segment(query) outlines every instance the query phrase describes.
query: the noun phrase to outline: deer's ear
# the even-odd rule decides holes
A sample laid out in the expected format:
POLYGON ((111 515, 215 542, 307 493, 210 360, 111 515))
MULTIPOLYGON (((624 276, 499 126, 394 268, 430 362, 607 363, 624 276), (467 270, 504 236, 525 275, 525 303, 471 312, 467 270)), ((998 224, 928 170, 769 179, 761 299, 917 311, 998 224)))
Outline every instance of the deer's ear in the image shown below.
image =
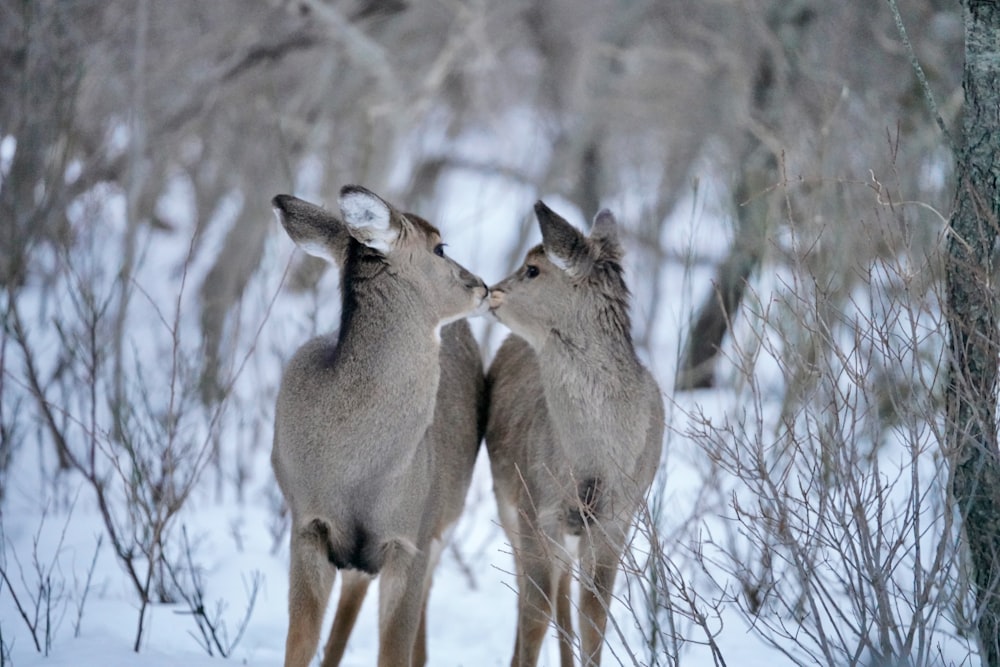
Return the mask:
POLYGON ((543 239, 543 248, 549 261, 572 277, 577 277, 587 272, 592 264, 589 247, 583 234, 564 219, 546 206, 542 201, 538 201, 534 208, 543 239))
POLYGON ((360 186, 348 185, 341 189, 339 203, 344 222, 352 236, 361 243, 379 252, 386 253, 390 250, 398 238, 400 229, 394 221, 393 209, 388 203, 372 192, 360 186))
POLYGON ((595 246, 601 258, 620 260, 623 253, 618 235, 618 225, 614 215, 607 209, 603 209, 595 216, 590 234, 590 240, 595 246))
POLYGON ((325 259, 337 265, 343 264, 350 238, 347 230, 343 223, 335 216, 322 208, 291 195, 279 194, 272 199, 273 210, 279 222, 296 245, 308 254, 325 259))

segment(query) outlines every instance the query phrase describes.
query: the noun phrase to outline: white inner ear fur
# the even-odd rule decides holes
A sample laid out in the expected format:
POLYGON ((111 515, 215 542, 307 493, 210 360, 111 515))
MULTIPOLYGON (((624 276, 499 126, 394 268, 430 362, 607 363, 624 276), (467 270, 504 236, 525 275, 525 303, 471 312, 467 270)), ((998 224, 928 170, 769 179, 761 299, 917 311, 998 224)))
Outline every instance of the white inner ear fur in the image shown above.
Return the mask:
POLYGON ((297 243, 297 246, 302 250, 308 254, 325 260, 333 264, 337 265, 337 260, 327 245, 313 240, 305 240, 297 243))
MULTIPOLYGON (((326 245, 311 239, 299 240, 292 238, 293 242, 302 250, 308 254, 325 260, 335 264, 337 263, 335 256, 326 245)), ((276 207, 273 210, 278 223, 284 227, 283 216, 282 212, 276 207)))
POLYGON ((372 195, 361 192, 352 192, 341 197, 339 202, 344 222, 355 235, 357 239, 369 247, 383 253, 388 253, 399 234, 390 224, 390 209, 384 201, 372 195))
POLYGON ((559 255, 548 249, 544 249, 547 257, 551 263, 561 270, 571 274, 572 276, 572 273, 568 259, 559 255))

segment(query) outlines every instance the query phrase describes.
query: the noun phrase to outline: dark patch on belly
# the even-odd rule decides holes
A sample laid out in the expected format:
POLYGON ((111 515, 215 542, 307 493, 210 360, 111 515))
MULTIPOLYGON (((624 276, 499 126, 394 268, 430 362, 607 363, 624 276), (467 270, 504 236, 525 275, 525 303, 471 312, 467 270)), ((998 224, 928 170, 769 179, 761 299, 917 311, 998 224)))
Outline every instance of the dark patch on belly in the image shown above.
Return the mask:
POLYGON ((338 569, 352 569, 361 571, 373 576, 378 573, 382 565, 382 550, 362 524, 356 523, 346 539, 336 540, 332 539, 329 525, 320 519, 314 519, 309 525, 306 531, 318 541, 321 548, 325 549, 327 558, 332 565, 338 569))

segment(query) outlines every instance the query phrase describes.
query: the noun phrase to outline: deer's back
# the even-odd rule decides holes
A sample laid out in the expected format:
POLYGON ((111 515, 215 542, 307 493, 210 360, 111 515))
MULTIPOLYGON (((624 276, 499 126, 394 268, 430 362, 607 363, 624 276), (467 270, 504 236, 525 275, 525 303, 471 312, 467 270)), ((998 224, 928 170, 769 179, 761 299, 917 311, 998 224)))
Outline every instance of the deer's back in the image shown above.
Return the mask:
POLYGON ((545 497, 555 501, 554 489, 544 481, 550 475, 560 478, 568 475, 559 459, 546 404, 539 367, 535 353, 525 340, 515 335, 510 335, 505 339, 491 363, 487 377, 489 410, 485 437, 493 474, 494 485, 499 494, 513 505, 524 490, 541 505, 545 497))
POLYGON ((279 484, 295 515, 297 508, 301 516, 352 511, 350 506, 374 507, 379 499, 370 496, 371 480, 399 478, 398 492, 412 494, 426 486, 427 457, 418 445, 432 420, 439 374, 438 354, 415 351, 404 367, 396 368, 354 364, 351 352, 339 347, 336 334, 311 339, 296 352, 286 366, 277 400, 272 461, 279 484))
POLYGON ((441 370, 433 421, 424 440, 434 453, 435 482, 432 486, 432 501, 437 504, 440 517, 439 526, 451 523, 458 519, 471 478, 475 461, 485 428, 486 402, 485 379, 480 351, 466 320, 461 320, 442 327, 440 355, 441 370))
POLYGON ((423 503, 430 490, 429 510, 453 521, 460 513, 484 427, 485 383, 480 353, 467 323, 463 320, 442 327, 438 366, 405 382, 378 382, 378 397, 368 390, 356 389, 367 385, 341 382, 344 371, 338 367, 337 334, 319 336, 304 344, 287 364, 277 404, 272 461, 278 481, 290 503, 298 503, 296 513, 304 517, 316 514, 354 521, 347 516, 381 504, 377 498, 370 497, 368 480, 390 474, 397 481, 390 490, 414 503, 423 503), (399 448, 399 437, 413 437, 416 446, 399 448))

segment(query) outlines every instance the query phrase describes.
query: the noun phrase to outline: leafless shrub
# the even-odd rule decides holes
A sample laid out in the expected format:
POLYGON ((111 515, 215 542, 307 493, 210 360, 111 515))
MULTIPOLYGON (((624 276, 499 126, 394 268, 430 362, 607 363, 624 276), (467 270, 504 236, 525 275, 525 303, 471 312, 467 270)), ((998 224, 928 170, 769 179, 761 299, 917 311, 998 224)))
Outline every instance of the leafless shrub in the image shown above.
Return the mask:
POLYGON ((698 499, 681 539, 657 536, 656 498, 644 525, 654 546, 642 572, 648 602, 662 605, 648 617, 669 621, 682 616, 703 635, 717 664, 725 664, 713 640, 723 623, 739 619, 755 635, 796 664, 933 664, 971 659, 972 651, 964 638, 969 628, 960 612, 969 602, 961 584, 960 533, 947 503, 951 475, 943 442, 941 387, 945 348, 944 318, 933 287, 936 260, 907 254, 905 241, 867 266, 852 267, 859 285, 841 298, 831 293, 807 256, 836 241, 833 230, 821 229, 803 246, 789 239, 790 256, 803 258, 778 271, 774 284, 763 284, 748 300, 741 316, 746 318, 728 352, 733 389, 704 405, 704 398, 678 401, 681 435, 693 442, 712 469, 703 482, 717 497, 707 505, 698 499), (683 574, 674 565, 679 550, 696 565, 683 574))
MULTIPOLYGON (((80 476, 94 495, 108 541, 140 601, 134 649, 140 648, 149 603, 172 601, 177 594, 167 574, 167 554, 177 538, 176 521, 196 486, 215 445, 227 402, 206 405, 199 398, 198 340, 182 334, 195 329, 186 324, 185 296, 195 248, 193 241, 180 264, 174 286, 158 281, 155 293, 149 291, 133 276, 125 290, 94 245, 104 230, 94 217, 78 230, 78 246, 67 250, 59 259, 62 267, 54 293, 60 304, 49 312, 26 292, 8 289, 7 319, 14 348, 19 352, 21 374, 5 369, 5 377, 31 401, 32 410, 57 454, 58 470, 80 476), (122 318, 133 327, 126 336, 117 336, 122 318), (163 308, 164 292, 173 304, 163 308), (37 326, 51 321, 52 327, 37 326)), ((231 387, 245 365, 262 326, 260 322, 233 367, 225 388, 231 387)))
MULTIPOLYGON (((970 596, 960 528, 951 501, 953 455, 945 444, 944 389, 947 345, 939 249, 927 230, 939 229, 944 218, 932 207, 897 196, 898 185, 871 173, 866 181, 838 183, 838 187, 867 187, 876 196, 859 229, 868 236, 847 241, 851 248, 866 243, 874 252, 854 253, 844 248, 841 230, 821 215, 798 220, 771 238, 770 260, 750 282, 730 340, 722 348, 718 390, 679 394, 671 400, 666 461, 624 563, 627 585, 622 601, 639 630, 647 664, 678 665, 691 650, 719 665, 732 661, 733 635, 752 637, 795 664, 901 665, 968 664, 975 660, 974 628, 979 612, 970 596)), ((785 212, 791 219, 808 211, 788 205, 785 212)))
POLYGON ((51 647, 53 628, 52 610, 54 602, 60 609, 64 591, 64 581, 52 578, 59 552, 58 548, 50 561, 44 564, 40 561, 38 551, 38 536, 36 533, 32 553, 33 579, 28 581, 23 566, 15 551, 11 551, 9 557, 14 561, 20 586, 16 588, 11 576, 14 568, 8 567, 6 543, 4 538, 3 561, 0 565, 0 576, 14 602, 18 612, 28 630, 37 651, 47 656, 51 647))
POLYGON ((291 521, 288 508, 279 490, 276 486, 269 486, 264 495, 268 506, 270 521, 267 528, 272 541, 270 550, 273 555, 284 545, 284 538, 289 528, 291 521))
POLYGON ((662 472, 650 495, 650 499, 638 517, 635 536, 624 560, 625 588, 623 602, 639 632, 641 647, 634 650, 644 658, 639 664, 652 666, 667 665, 674 667, 681 664, 683 657, 692 645, 708 647, 714 665, 720 666, 727 663, 717 639, 724 629, 723 614, 724 600, 713 592, 704 593, 692 571, 692 564, 696 563, 704 532, 698 530, 699 518, 706 509, 704 504, 696 504, 698 511, 692 513, 690 519, 672 527, 667 514, 669 477, 662 472))
MULTIPOLYGON (((4 529, 2 518, 0 518, 0 595, 5 587, 31 637, 36 650, 47 656, 52 648, 59 627, 72 603, 76 610, 75 633, 79 628, 91 583, 97 552, 101 548, 99 539, 85 582, 81 585, 75 581, 69 586, 62 572, 62 559, 67 529, 71 524, 73 512, 71 508, 61 529, 55 547, 47 549, 41 545, 48 517, 48 511, 44 510, 32 539, 29 563, 25 564, 15 549, 9 546, 4 529)), ((0 655, 10 650, 0 637, 0 655)), ((6 660, 0 656, 0 662, 6 660)))
POLYGON ((260 571, 254 571, 248 580, 244 581, 247 594, 247 604, 243 615, 237 624, 234 635, 230 637, 223 615, 226 610, 226 601, 218 600, 212 610, 207 607, 205 597, 205 583, 201 569, 195 562, 186 527, 182 527, 181 546, 183 550, 178 563, 171 565, 168 561, 167 570, 176 590, 188 608, 187 612, 195 621, 200 637, 191 633, 210 656, 229 657, 242 638, 253 612, 262 580, 260 571))

